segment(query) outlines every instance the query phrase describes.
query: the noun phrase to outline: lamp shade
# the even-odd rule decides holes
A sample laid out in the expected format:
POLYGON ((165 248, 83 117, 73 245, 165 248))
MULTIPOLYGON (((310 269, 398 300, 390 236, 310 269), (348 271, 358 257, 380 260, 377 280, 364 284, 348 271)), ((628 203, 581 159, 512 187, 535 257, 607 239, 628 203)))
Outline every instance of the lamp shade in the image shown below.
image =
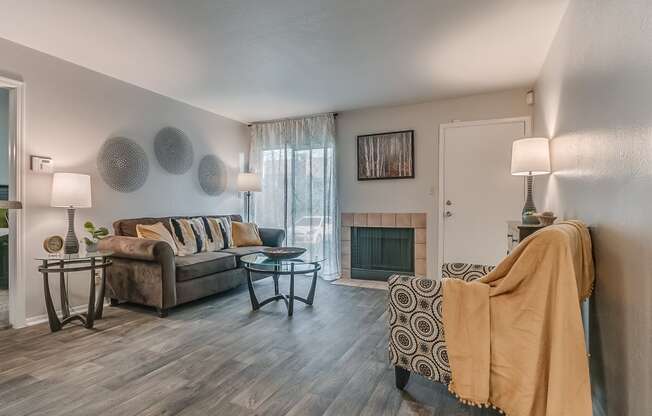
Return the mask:
POLYGON ((239 173, 237 180, 238 191, 243 192, 258 192, 262 191, 261 179, 258 174, 252 173, 239 173))
POLYGON ((550 163, 549 146, 549 139, 545 138, 526 138, 513 141, 512 148, 511 174, 519 176, 532 175, 542 175, 551 173, 550 163))
POLYGON ((91 201, 91 184, 89 175, 72 173, 54 173, 52 184, 51 207, 58 207, 88 208, 92 206, 91 201))

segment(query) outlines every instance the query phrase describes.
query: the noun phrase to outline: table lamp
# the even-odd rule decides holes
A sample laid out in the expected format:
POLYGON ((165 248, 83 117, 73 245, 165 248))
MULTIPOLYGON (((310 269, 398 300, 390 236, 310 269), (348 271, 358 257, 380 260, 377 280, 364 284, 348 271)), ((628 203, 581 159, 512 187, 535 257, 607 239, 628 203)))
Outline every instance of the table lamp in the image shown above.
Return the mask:
POLYGON ((549 174, 551 171, 550 165, 549 142, 548 138, 522 138, 514 141, 512 147, 511 174, 517 176, 527 176, 527 196, 525 204, 522 211, 522 218, 523 224, 538 224, 538 219, 533 215, 537 212, 533 200, 533 176, 549 174))
POLYGON ((92 206, 91 201, 91 187, 89 175, 72 173, 54 173, 52 184, 51 207, 62 207, 68 209, 68 229, 64 244, 64 254, 75 254, 79 252, 79 243, 74 230, 74 217, 76 208, 88 208, 92 206))
POLYGON ((261 180, 259 175, 254 173, 239 173, 237 180, 238 191, 245 193, 246 203, 246 219, 248 223, 250 220, 250 214, 251 192, 262 192, 262 187, 261 180))

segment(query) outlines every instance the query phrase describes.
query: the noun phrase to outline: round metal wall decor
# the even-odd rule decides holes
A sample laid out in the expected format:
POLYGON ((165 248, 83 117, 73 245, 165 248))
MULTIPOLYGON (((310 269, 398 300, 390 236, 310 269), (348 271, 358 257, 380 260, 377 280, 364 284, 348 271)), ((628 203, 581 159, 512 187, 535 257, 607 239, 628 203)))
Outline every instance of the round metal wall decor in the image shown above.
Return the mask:
POLYGON ((117 191, 126 193, 135 191, 143 186, 147 178, 149 171, 149 165, 146 153, 141 146, 131 139, 120 137, 115 137, 105 141, 100 150, 97 157, 97 166, 102 179, 112 188, 117 191))
POLYGON ((226 190, 227 180, 227 169, 223 162, 216 155, 206 155, 201 160, 199 164, 198 173, 199 182, 201 187, 207 195, 215 196, 219 195, 226 190))
POLYGON ((184 132, 179 129, 172 127, 165 127, 158 132, 154 141, 154 147, 156 158, 163 169, 172 174, 184 174, 192 167, 194 156, 193 148, 191 142, 184 132))

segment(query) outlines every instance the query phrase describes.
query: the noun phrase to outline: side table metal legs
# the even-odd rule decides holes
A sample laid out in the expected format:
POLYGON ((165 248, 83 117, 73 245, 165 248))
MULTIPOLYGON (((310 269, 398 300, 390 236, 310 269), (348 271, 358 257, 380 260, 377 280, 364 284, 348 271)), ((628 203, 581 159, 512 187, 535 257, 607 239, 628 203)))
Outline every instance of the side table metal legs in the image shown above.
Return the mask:
MULTIPOLYGON (((57 331, 61 329, 61 323, 57 316, 53 303, 50 290, 47 271, 42 273, 43 278, 45 299, 46 309, 48 316, 49 325, 52 332, 57 331)), ((43 268, 47 268, 47 261, 43 260, 43 268)), ((60 282, 64 283, 63 278, 60 282)))
POLYGON ((90 282, 90 288, 88 306, 85 325, 86 328, 92 328, 94 323, 95 315, 95 259, 91 257, 90 262, 91 267, 90 270, 91 275, 90 282))
MULTIPOLYGON (((62 315, 64 319, 70 317, 70 310, 66 285, 65 280, 65 272, 61 271, 59 274, 60 280, 59 278, 60 292, 60 299, 62 315)), ((64 267, 64 261, 60 261, 59 266, 62 270, 64 267)))
MULTIPOLYGON (((95 258, 89 258, 90 265, 86 266, 66 268, 66 264, 63 260, 49 263, 46 259, 42 261, 42 265, 39 269, 43 277, 43 282, 45 302, 49 325, 52 332, 59 331, 65 325, 75 320, 81 321, 86 328, 93 328, 94 321, 102 318, 105 292, 106 274, 106 267, 111 264, 110 260, 97 264, 95 258), (69 304, 65 274, 67 271, 90 271, 90 286, 87 313, 83 314, 71 313, 69 304), (61 311, 62 319, 59 318, 52 299, 51 289, 49 283, 49 273, 59 273, 61 311), (99 268, 103 269, 99 287, 99 293, 96 299, 95 273, 99 268)), ((77 260, 73 263, 78 263, 81 261, 77 260)))

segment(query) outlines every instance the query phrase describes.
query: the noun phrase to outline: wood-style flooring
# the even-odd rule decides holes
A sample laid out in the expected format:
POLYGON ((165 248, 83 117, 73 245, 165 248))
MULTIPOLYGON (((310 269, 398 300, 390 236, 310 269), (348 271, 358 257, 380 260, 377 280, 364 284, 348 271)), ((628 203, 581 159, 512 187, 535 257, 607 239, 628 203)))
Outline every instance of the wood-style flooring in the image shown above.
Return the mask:
MULTIPOLYGON (((50 334, 47 324, 0 332, 0 415, 84 415, 339 415, 440 415, 453 416, 498 414, 462 405, 448 393, 445 387, 413 375, 404 393, 394 387, 393 369, 388 364, 386 349, 388 337, 385 291, 333 285, 319 280, 314 307, 296 304, 293 318, 288 319, 285 306, 281 302, 267 305, 257 312, 252 312, 245 287, 173 309, 167 319, 158 318, 153 310, 130 305, 105 308, 106 315, 91 331, 79 326, 70 326, 55 334, 50 334)), ((273 292, 271 278, 255 283, 260 299, 273 292)), ((309 281, 297 278, 297 294, 307 291, 309 281)))

